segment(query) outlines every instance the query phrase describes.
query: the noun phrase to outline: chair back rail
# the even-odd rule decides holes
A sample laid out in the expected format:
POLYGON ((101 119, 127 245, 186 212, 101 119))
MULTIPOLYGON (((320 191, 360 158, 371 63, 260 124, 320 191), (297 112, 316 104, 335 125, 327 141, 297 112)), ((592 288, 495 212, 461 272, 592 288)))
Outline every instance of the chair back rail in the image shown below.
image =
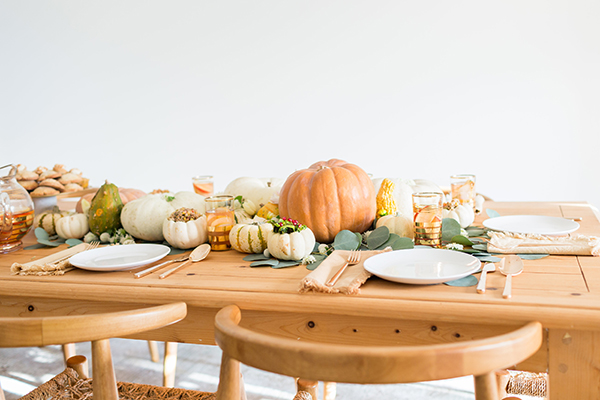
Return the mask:
POLYGON ((182 302, 174 303, 134 310, 97 314, 23 318, 16 317, 0 318, 0 347, 27 347, 53 345, 97 340, 128 335, 159 328, 181 320, 186 316, 186 304, 182 302))
POLYGON ((132 334, 159 328, 174 323, 184 318, 187 313, 187 305, 183 302, 169 304, 133 310, 96 314, 43 317, 16 317, 0 318, 0 347, 25 347, 53 345, 86 341, 91 341, 92 353, 93 392, 95 398, 103 400, 118 400, 119 396, 110 347, 109 338, 132 334))
POLYGON ((228 356, 249 366, 284 375, 312 380, 351 383, 368 383, 377 384, 417 382, 450 378, 469 375, 482 375, 517 364, 535 353, 542 343, 542 325, 538 322, 531 322, 513 331, 489 338, 444 344, 409 346, 359 346, 298 341, 252 331, 240 326, 241 312, 237 306, 231 305, 219 311, 215 319, 215 340, 228 356))

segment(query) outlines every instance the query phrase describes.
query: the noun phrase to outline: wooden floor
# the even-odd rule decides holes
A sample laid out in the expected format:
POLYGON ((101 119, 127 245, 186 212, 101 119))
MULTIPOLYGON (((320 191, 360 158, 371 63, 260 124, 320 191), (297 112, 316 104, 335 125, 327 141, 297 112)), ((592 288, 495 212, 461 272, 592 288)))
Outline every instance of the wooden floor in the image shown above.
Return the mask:
MULTIPOLYGON (((41 348, 9 349, 0 349, 0 379, 7 400, 15 400, 63 369, 62 352, 60 346, 49 346, 41 348)), ((368 386, 337 384, 337 398, 346 400, 385 399, 437 399, 454 400, 473 399, 473 386, 471 377, 450 380, 408 385, 372 385, 368 386)), ((220 360, 220 350, 215 346, 200 346, 179 344, 178 355, 176 387, 212 391, 216 390, 220 360)), ((162 379, 162 364, 151 362, 147 342, 134 340, 114 339, 110 341, 118 380, 152 384, 160 384, 162 379)), ((293 379, 261 371, 243 366, 243 371, 248 400, 284 400, 293 398, 293 379)), ((77 344, 77 352, 89 357, 90 351, 89 343, 77 344)), ((159 343, 162 361, 162 343, 159 343)))

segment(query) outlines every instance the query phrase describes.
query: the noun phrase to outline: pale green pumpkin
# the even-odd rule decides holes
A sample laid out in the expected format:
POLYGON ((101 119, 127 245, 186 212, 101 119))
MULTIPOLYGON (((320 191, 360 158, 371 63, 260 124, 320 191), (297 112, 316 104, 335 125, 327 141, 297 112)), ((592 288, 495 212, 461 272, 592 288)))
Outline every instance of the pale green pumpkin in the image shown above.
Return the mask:
POLYGON ((56 235, 56 225, 59 219, 70 215, 73 213, 66 211, 62 211, 56 206, 51 210, 42 212, 36 215, 34 223, 34 228, 42 227, 50 236, 56 235))
POLYGON ((232 247, 239 252, 248 253, 262 253, 267 247, 267 242, 269 234, 273 231, 273 226, 269 223, 264 223, 255 222, 247 224, 238 224, 234 225, 230 232, 229 236, 232 247))

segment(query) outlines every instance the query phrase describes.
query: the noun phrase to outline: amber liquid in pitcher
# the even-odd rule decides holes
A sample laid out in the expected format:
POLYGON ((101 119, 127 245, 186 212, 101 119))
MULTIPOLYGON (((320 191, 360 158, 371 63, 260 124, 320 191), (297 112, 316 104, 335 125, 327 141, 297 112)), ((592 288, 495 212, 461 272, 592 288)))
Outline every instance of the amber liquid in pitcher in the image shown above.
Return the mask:
POLYGON ((0 247, 8 244, 17 242, 21 240, 26 234, 29 230, 33 223, 34 219, 34 210, 30 210, 25 212, 14 214, 12 218, 12 230, 7 232, 0 232, 0 247))

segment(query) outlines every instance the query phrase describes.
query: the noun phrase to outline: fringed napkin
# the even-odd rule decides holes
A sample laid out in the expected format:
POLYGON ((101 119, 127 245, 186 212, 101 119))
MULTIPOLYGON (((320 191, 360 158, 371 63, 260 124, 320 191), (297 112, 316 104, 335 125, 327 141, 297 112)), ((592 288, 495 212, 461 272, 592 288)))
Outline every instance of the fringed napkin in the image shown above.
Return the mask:
POLYGON ((346 262, 351 251, 340 250, 336 250, 329 255, 316 269, 303 278, 301 282, 299 291, 304 292, 315 291, 313 292, 332 293, 357 294, 360 290, 360 287, 372 274, 365 270, 363 264, 365 260, 374 255, 391 250, 391 248, 375 251, 360 251, 360 261, 356 264, 348 267, 333 287, 326 286, 325 284, 346 262))
POLYGON ((530 253, 562 255, 591 255, 596 256, 600 255, 600 238, 592 236, 586 236, 582 235, 567 237, 555 237, 531 234, 520 234, 504 232, 495 232, 489 231, 490 240, 487 246, 488 252, 497 253, 525 254, 530 253))
POLYGON ((68 256, 70 256, 86 250, 90 245, 86 243, 83 243, 33 261, 21 264, 22 263, 13 263, 11 267, 11 275, 35 275, 39 276, 50 275, 61 275, 75 268, 70 265, 70 264, 68 259, 57 262, 56 261, 68 256))

